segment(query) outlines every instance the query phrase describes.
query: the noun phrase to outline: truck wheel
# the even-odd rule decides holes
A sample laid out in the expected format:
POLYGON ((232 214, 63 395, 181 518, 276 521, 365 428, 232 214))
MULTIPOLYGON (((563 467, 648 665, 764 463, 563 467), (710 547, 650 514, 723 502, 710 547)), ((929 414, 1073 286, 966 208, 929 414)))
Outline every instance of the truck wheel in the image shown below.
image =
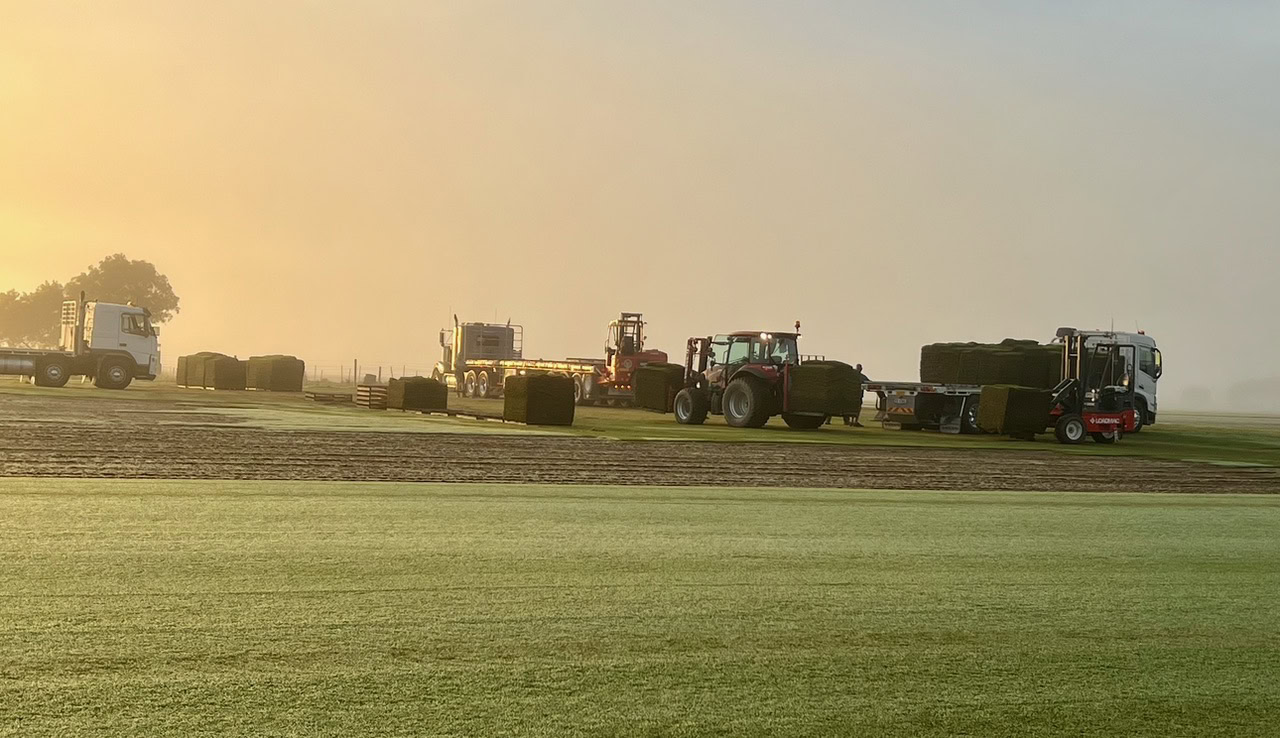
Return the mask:
POLYGON ((1118 431, 1096 432, 1090 434, 1094 441, 1101 444, 1113 444, 1119 441, 1122 436, 1122 431, 1116 430, 1118 431))
POLYGON ((703 391, 693 388, 684 388, 675 396, 673 405, 674 413, 679 424, 698 425, 705 423, 710 407, 709 399, 703 391))
POLYGON ((56 357, 50 357, 37 364, 34 382, 37 386, 48 387, 62 387, 66 385, 70 377, 70 366, 67 360, 56 357))
POLYGON ((97 370, 94 380, 97 387, 105 389, 120 390, 128 387, 133 378, 131 369, 124 360, 120 359, 107 358, 102 361, 97 370))
POLYGON ((815 415, 799 415, 785 412, 782 416, 784 421, 788 427, 797 430, 816 430, 822 427, 827 420, 827 416, 815 415))
POLYGON ((486 398, 490 396, 491 391, 490 380, 490 374, 486 371, 482 371, 477 374, 475 392, 477 397, 486 398))
POLYGON ((770 415, 769 399, 767 390, 761 383, 750 377, 740 377, 730 382, 724 392, 722 403, 723 411, 727 424, 733 427, 742 427, 759 428, 766 424, 770 415))
POLYGON ((576 405, 584 405, 588 404, 583 384, 583 378, 579 375, 574 375, 572 379, 574 392, 574 400, 576 405))
POLYGON ((965 407, 961 415, 960 421, 962 434, 980 434, 982 432, 978 424, 978 407, 979 403, 976 397, 965 401, 965 407))
POLYGON ((1146 404, 1145 400, 1138 398, 1135 402, 1135 426, 1131 433, 1137 433, 1141 431, 1145 424, 1146 414, 1146 404))
POLYGON ((469 398, 475 396, 477 385, 477 377, 475 371, 469 371, 464 375, 463 390, 462 395, 469 398))
POLYGON ((1069 414, 1061 416, 1055 426, 1055 436, 1060 443, 1073 445, 1081 443, 1086 435, 1086 428, 1083 418, 1076 414, 1069 414))

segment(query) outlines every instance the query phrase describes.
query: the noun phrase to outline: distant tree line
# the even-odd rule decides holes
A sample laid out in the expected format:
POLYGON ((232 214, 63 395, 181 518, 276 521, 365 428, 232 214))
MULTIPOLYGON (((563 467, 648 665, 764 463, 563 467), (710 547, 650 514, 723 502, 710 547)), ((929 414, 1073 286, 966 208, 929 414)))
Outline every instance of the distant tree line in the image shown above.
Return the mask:
POLYGON ((54 346, 61 336, 59 323, 62 302, 67 299, 76 299, 83 290, 88 299, 121 304, 131 303, 150 310, 153 323, 163 323, 179 312, 179 298, 174 292, 167 277, 160 273, 153 264, 142 260, 130 260, 123 254, 113 254, 64 284, 54 281, 46 281, 28 294, 13 290, 0 293, 0 344, 23 347, 54 346))

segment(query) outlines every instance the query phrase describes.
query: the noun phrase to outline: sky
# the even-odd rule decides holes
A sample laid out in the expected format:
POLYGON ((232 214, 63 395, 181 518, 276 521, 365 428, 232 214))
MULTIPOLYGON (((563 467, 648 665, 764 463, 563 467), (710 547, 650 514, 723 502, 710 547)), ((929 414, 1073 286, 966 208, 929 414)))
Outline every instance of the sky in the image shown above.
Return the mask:
POLYGON ((607 322, 625 310, 645 313, 650 347, 681 355, 687 336, 803 325, 802 351, 862 363, 873 379, 916 379, 922 343, 1052 337, 1058 326, 1144 328, 1164 351, 1161 406, 1237 404, 1244 387, 1279 387, 1280 234, 1280 5, 1260 2, 621 2, 591 1, 65 2, 0 1, 0 289, 30 290, 46 279, 67 280, 111 252, 156 263, 182 298, 182 313, 162 329, 166 364, 194 351, 295 354, 318 366, 377 364, 426 368, 439 358, 437 331, 452 319, 523 323, 527 357, 601 354, 607 322))

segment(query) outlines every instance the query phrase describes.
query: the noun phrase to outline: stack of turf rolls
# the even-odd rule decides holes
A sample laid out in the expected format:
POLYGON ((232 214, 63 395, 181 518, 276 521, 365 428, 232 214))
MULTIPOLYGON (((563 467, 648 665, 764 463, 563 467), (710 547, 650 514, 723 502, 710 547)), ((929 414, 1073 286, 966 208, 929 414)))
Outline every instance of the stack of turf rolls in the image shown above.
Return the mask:
POLYGON ((574 382, 568 376, 552 375, 514 375, 506 378, 504 385, 504 420, 535 425, 572 425, 575 411, 574 382))
POLYGON ((921 348, 920 376, 922 382, 933 383, 975 385, 1012 385, 1045 388, 1055 387, 1060 380, 1061 345, 1041 345, 1031 340, 1006 339, 998 344, 956 343, 934 343, 921 348))
POLYGON ((305 377, 305 363, 293 356, 277 355, 250 357, 247 370, 247 384, 249 388, 263 390, 297 392, 302 390, 305 377))
POLYGON ((978 425, 981 430, 991 433, 1020 435, 1043 432, 1048 425, 1052 393, 1046 389, 1008 385, 985 385, 982 389, 978 410, 978 425))
POLYGON ((679 364, 660 362, 649 362, 636 369, 632 375, 632 385, 635 405, 645 409, 666 413, 672 410, 675 395, 684 387, 684 367, 679 364))
POLYGON ((436 380, 419 376, 389 379, 387 390, 387 408, 392 409, 422 411, 447 411, 448 389, 445 384, 436 380))
POLYGON ((862 403, 862 391, 863 376, 853 367, 840 361, 808 361, 790 368, 789 411, 800 413, 819 413, 824 415, 841 416, 856 415, 862 403))
POLYGON ((246 363, 233 357, 218 355, 203 359, 203 386, 208 389, 225 390, 244 390, 246 386, 246 363))
POLYGON ((206 386, 206 370, 207 364, 211 359, 231 358, 216 352, 198 352, 198 353, 178 358, 177 384, 184 387, 197 388, 202 388, 206 386))

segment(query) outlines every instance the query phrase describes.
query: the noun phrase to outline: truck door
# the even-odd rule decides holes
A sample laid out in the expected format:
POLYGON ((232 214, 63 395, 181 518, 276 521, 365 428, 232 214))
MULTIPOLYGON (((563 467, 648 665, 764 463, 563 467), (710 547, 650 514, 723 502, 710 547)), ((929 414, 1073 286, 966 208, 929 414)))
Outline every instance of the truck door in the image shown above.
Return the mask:
POLYGON ((150 327, 143 314, 139 313, 123 313, 121 317, 117 344, 119 349, 126 351, 131 355, 139 367, 146 368, 150 366, 155 343, 150 327))

